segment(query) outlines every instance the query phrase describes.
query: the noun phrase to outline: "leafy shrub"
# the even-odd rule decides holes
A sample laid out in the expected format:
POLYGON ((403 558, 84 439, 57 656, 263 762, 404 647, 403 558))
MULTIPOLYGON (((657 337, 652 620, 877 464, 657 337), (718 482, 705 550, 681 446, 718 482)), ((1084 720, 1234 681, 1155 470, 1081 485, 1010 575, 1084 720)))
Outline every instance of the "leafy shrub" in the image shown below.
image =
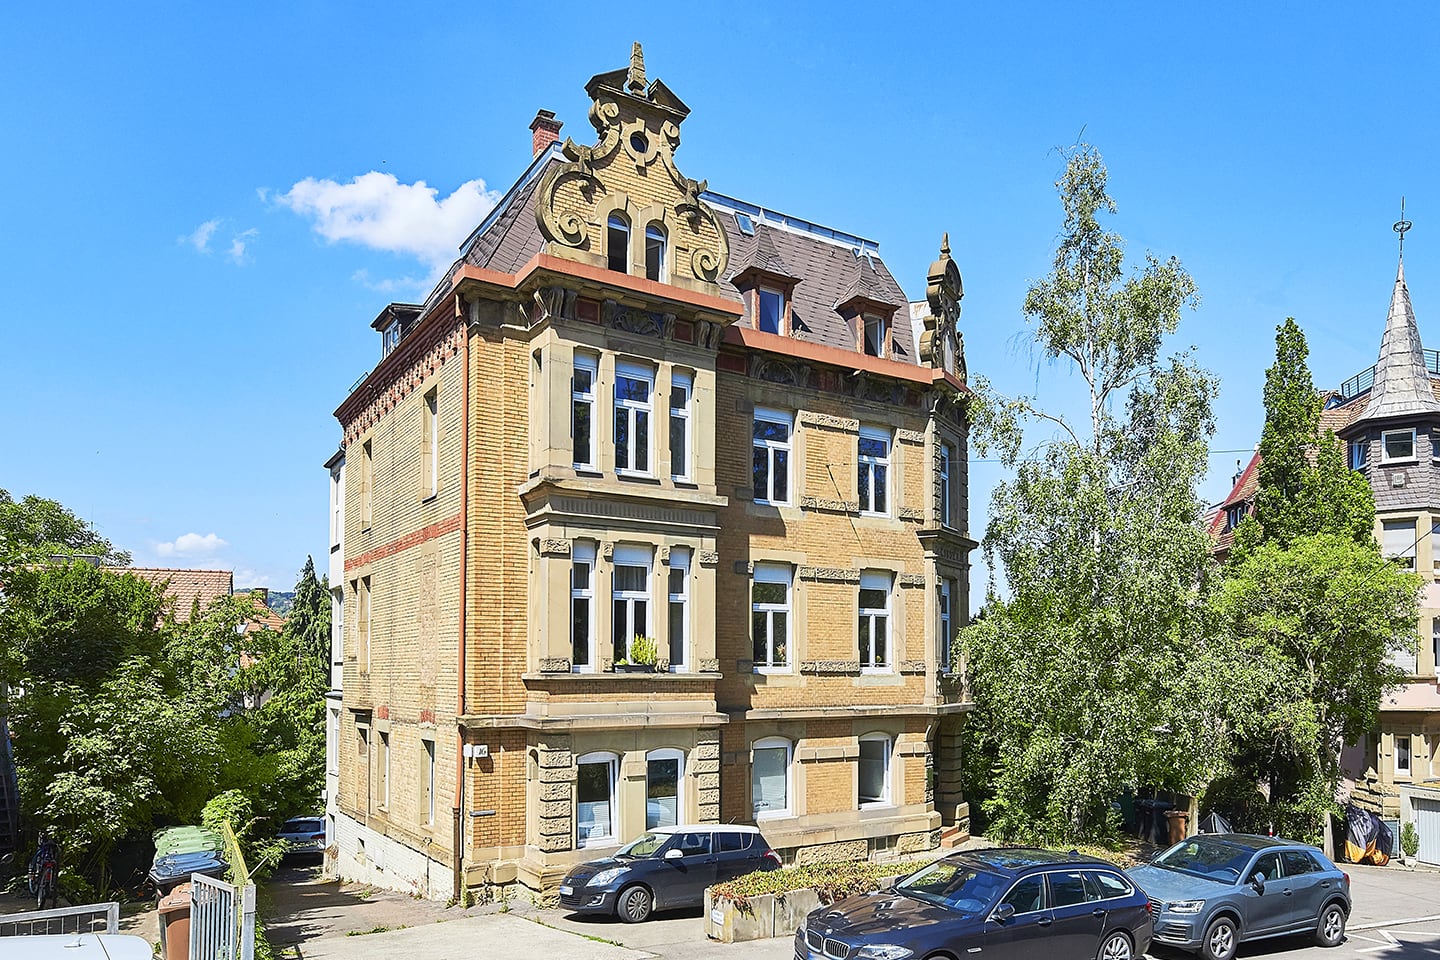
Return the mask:
POLYGON ((782 894, 799 889, 814 889, 825 903, 829 903, 855 894, 879 890, 882 881, 895 876, 908 874, 935 859, 931 857, 903 862, 875 863, 864 861, 824 862, 751 873, 710 888, 715 901, 729 900, 744 910, 750 897, 772 894, 782 894))
POLYGON ((1419 842, 1418 832, 1413 821, 1407 821, 1402 825, 1400 833, 1400 844, 1403 855, 1407 858, 1413 858, 1418 854, 1419 842))

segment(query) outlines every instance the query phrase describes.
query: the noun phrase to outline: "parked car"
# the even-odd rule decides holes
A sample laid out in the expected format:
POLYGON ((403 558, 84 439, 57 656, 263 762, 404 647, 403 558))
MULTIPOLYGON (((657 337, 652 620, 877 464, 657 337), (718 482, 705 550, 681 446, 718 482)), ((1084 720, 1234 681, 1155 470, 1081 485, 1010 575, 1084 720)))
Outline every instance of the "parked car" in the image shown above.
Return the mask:
POLYGON ((319 817, 295 817, 286 821, 276 835, 277 840, 285 841, 288 845, 286 854, 324 854, 326 833, 323 819, 319 817))
POLYGON ((1191 837, 1173 846, 1146 865, 1130 870, 1129 875, 1149 893, 1155 918, 1155 942, 1198 953, 1208 960, 1231 960, 1241 942, 1299 933, 1311 933, 1318 945, 1332 947, 1342 943, 1351 906, 1349 877, 1314 847, 1288 840, 1241 834, 1210 834, 1191 837))
POLYGON ((981 954, 988 960, 1016 960, 1043 955, 1049 960, 1126 960, 1142 955, 1151 942, 1152 923, 1147 895, 1115 866, 1091 857, 1026 848, 1002 848, 953 854, 937 860, 880 891, 850 897, 812 911, 794 937, 795 960, 836 960, 843 957, 888 960, 981 954))
POLYGON ((645 921, 654 910, 703 906, 705 888, 755 871, 778 869, 782 863, 756 827, 707 824, 654 828, 621 848, 611 856, 585 862, 569 870, 560 887, 560 907, 579 913, 613 914, 630 923, 645 921))
POLYGON ((152 960, 152 948, 143 938, 131 935, 82 933, 62 935, 33 935, 2 938, 6 960, 152 960))

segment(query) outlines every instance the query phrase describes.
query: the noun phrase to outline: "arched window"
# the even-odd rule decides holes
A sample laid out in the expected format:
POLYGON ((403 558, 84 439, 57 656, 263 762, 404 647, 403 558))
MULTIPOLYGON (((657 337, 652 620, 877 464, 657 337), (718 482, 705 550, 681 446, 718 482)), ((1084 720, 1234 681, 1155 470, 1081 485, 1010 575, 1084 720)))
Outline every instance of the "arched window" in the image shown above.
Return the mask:
POLYGON ((606 246, 609 270, 628 274, 629 258, 629 246, 630 226, 625 217, 618 213, 612 213, 607 220, 607 237, 606 246))
POLYGON ((886 733, 871 733, 860 737, 857 783, 857 802, 859 807, 890 805, 891 801, 891 781, 890 770, 892 746, 892 738, 886 733))
POLYGON ((768 737, 756 741, 752 746, 752 802, 755 819, 761 819, 788 816, 792 815, 791 806, 790 774, 792 754, 792 745, 790 741, 780 737, 768 737))
POLYGON ((645 264, 646 278, 655 281, 663 281, 667 238, 663 226, 658 222, 651 222, 646 229, 645 264))
POLYGON ((679 825, 683 809, 683 795, 684 753, 678 749, 663 748, 651 751, 647 755, 646 829, 679 825))
POLYGON ((577 845, 582 847, 614 842, 616 838, 616 788, 618 765, 618 755, 611 753, 598 752, 582 755, 577 762, 576 815, 577 845))

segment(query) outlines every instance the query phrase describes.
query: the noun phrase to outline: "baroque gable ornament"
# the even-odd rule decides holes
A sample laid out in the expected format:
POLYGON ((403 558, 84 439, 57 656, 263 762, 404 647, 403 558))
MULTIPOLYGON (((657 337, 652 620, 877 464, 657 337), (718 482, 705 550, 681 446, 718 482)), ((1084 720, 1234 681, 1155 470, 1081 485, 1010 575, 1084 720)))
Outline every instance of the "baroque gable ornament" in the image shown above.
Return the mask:
POLYGON ((674 153, 680 142, 680 126, 690 109, 659 80, 646 81, 641 45, 633 44, 630 67, 594 76, 585 87, 593 102, 588 116, 598 135, 594 145, 582 146, 567 138, 562 148, 566 163, 551 166, 540 182, 536 207, 537 224, 557 255, 566 256, 566 249, 598 257, 610 212, 624 212, 633 232, 643 233, 648 223, 659 219, 665 226, 671 246, 671 282, 686 281, 685 272, 694 275, 691 282, 716 283, 726 270, 729 254, 727 235, 715 215, 699 198, 709 183, 685 177, 674 164, 674 153))
POLYGON ((963 297, 963 285, 960 273, 951 256, 947 232, 943 235, 939 258, 931 264, 928 272, 926 296, 930 313, 924 319, 924 329, 920 343, 920 359, 932 367, 954 374, 963 384, 967 378, 963 339, 958 326, 961 309, 960 302, 963 297))

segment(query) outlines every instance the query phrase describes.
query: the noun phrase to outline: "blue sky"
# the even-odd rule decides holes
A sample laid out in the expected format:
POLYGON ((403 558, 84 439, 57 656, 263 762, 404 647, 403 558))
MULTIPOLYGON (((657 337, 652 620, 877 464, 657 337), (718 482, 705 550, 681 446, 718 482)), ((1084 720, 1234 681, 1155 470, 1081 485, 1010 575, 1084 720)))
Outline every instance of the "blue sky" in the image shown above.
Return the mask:
MULTIPOLYGON (((713 189, 879 240, 882 256, 913 299, 922 297, 925 271, 946 229, 966 286, 962 321, 970 370, 1063 408, 1080 388, 1064 366, 1038 365, 1022 340, 1025 286, 1047 272, 1060 222, 1057 148, 1083 135, 1104 153, 1130 255, 1180 256, 1205 298, 1176 338, 1222 379, 1216 451, 1249 449, 1259 437, 1259 396, 1277 322, 1293 314, 1308 334, 1317 384, 1334 386, 1374 361, 1394 278, 1399 197, 1408 195, 1407 275, 1424 339, 1440 347, 1440 74, 1432 68, 1438 16, 1428 5, 1254 4, 776 4, 739 1, 680 12, 634 4, 127 4, 11 6, 0 34, 0 178, 0 287, 6 305, 0 367, 9 407, 0 422, 0 488, 58 498, 146 564, 235 568, 238 584, 289 588, 306 556, 326 551, 325 461, 340 439, 332 411, 379 354, 369 323, 388 300, 412 300, 529 159, 529 123, 538 107, 556 110, 568 136, 588 137, 586 79, 627 64, 631 40, 644 42, 648 67, 692 107, 677 162, 713 189)), ((980 535, 997 465, 972 464, 972 529, 980 535)), ((1216 453, 1204 496, 1222 497, 1239 453, 1216 453)))

